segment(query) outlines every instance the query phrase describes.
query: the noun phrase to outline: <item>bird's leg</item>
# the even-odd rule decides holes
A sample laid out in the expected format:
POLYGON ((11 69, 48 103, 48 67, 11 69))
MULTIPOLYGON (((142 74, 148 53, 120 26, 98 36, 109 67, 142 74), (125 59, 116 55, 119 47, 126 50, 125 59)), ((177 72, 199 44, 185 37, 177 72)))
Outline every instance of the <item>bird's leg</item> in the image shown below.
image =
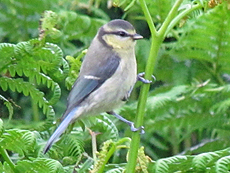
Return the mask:
MULTIPOLYGON (((152 83, 152 81, 150 80, 148 80, 144 78, 145 72, 142 72, 137 75, 137 80, 142 82, 146 84, 152 83)), ((155 76, 152 75, 152 77, 154 80, 155 81, 156 80, 155 76)))
POLYGON ((106 112, 109 113, 107 114, 113 115, 117 118, 130 126, 131 131, 135 132, 140 130, 140 134, 144 134, 145 133, 144 128, 143 126, 142 126, 138 128, 136 128, 134 127, 134 123, 130 121, 129 121, 113 111, 106 112))

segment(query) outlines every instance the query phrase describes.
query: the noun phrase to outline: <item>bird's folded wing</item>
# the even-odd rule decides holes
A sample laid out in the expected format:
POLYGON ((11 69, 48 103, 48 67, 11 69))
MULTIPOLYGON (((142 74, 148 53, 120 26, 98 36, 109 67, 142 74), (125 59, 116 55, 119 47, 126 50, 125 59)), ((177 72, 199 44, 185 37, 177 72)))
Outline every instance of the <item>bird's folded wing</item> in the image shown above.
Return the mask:
POLYGON ((91 72, 87 74, 80 74, 79 77, 74 84, 68 98, 67 108, 65 113, 62 118, 63 120, 73 108, 78 106, 87 96, 98 88, 109 78, 114 74, 118 67, 120 62, 120 60, 119 56, 115 55, 110 55, 110 57, 103 59, 103 61, 97 64, 101 64, 99 66, 94 68, 95 69, 90 69, 91 72))

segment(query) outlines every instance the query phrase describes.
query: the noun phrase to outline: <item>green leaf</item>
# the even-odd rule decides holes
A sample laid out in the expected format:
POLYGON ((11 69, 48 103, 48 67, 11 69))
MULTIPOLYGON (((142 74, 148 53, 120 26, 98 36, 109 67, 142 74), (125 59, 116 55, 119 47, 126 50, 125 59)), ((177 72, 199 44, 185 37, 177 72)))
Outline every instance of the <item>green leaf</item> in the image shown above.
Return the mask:
POLYGON ((221 173, 225 173, 229 171, 230 156, 227 156, 223 157, 216 162, 216 172, 221 173))
POLYGON ((226 1, 213 9, 193 20, 188 22, 187 28, 187 32, 183 33, 182 37, 180 37, 174 48, 170 53, 180 59, 196 59, 202 61, 206 61, 211 63, 215 63, 218 65, 216 68, 221 70, 222 73, 230 73, 230 68, 228 64, 230 63, 229 59, 230 53, 230 45, 227 43, 230 39, 229 29, 230 25, 230 18, 229 14, 228 5, 226 1))
POLYGON ((193 161, 193 165, 195 169, 195 170, 199 172, 200 171, 205 171, 207 169, 207 165, 211 162, 216 158, 220 156, 217 153, 213 152, 209 152, 207 153, 203 153, 198 155, 194 157, 192 163, 193 161))
POLYGON ((6 130, 4 134, 1 136, 0 140, 0 144, 3 149, 7 149, 18 153, 22 155, 25 153, 23 152, 28 152, 29 150, 33 150, 33 149, 35 145, 35 139, 36 141, 35 135, 34 133, 27 130, 24 130, 12 129, 10 130, 6 130))
POLYGON ((15 173, 14 170, 11 169, 11 168, 7 162, 3 162, 3 165, 2 162, 0 162, 0 172, 4 173, 2 172, 7 173, 15 173))
POLYGON ((36 172, 43 173, 63 173, 64 171, 61 164, 58 161, 50 159, 44 158, 38 158, 31 161, 29 160, 24 160, 18 161, 18 162, 15 168, 18 173, 32 173, 36 172))

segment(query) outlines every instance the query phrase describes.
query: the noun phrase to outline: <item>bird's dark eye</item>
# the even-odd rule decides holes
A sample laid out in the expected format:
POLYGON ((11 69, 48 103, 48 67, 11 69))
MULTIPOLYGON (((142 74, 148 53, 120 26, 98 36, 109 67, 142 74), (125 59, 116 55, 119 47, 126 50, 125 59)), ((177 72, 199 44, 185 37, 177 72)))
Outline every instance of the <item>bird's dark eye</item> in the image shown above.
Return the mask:
POLYGON ((125 32, 121 31, 120 30, 117 34, 122 37, 127 37, 129 35, 125 32))

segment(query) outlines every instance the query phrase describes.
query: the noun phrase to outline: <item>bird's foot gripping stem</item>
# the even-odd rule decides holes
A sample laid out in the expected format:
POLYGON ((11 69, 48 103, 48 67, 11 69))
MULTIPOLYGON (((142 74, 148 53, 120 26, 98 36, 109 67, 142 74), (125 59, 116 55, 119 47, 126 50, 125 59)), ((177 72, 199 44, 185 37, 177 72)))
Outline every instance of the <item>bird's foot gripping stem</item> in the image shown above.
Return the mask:
MULTIPOLYGON (((153 82, 150 80, 148 80, 144 78, 145 74, 145 72, 142 72, 137 75, 137 80, 142 82, 146 84, 149 84, 153 82)), ((154 80, 155 82, 156 80, 156 79, 154 75, 152 75, 152 77, 154 80)))
POLYGON ((117 118, 130 126, 131 131, 136 132, 136 131, 140 131, 140 134, 144 134, 145 133, 144 128, 144 126, 138 127, 140 128, 135 128, 134 125, 134 123, 130 121, 127 120, 118 114, 112 111, 106 113, 113 115, 117 118))

